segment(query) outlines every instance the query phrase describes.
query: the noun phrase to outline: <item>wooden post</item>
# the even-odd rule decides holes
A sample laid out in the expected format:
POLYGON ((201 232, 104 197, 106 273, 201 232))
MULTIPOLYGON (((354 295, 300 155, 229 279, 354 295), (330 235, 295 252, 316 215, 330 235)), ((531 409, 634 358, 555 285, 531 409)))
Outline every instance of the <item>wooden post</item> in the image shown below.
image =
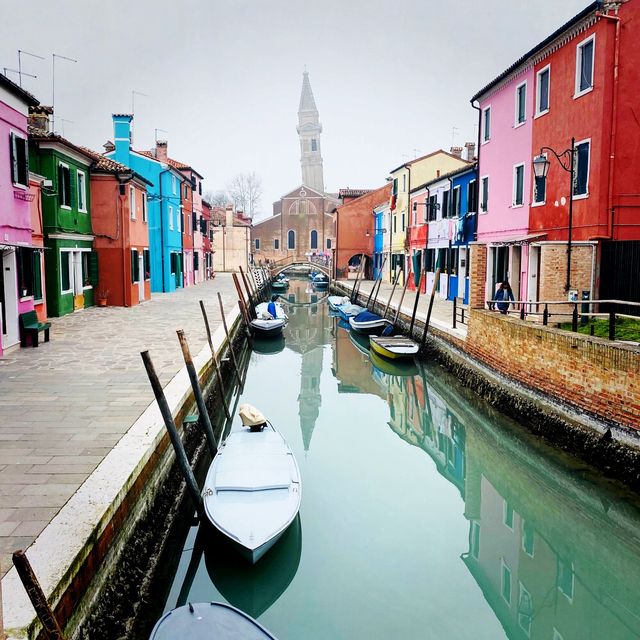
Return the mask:
POLYGON ((241 299, 244 301, 245 297, 240 284, 238 277, 236 273, 232 273, 232 278, 234 282, 235 287, 239 297, 241 299))
POLYGON ((399 273, 397 273, 395 278, 391 294, 387 302, 385 309, 384 308, 383 318, 386 318, 386 315, 390 306, 399 278, 399 273))
POLYGON ((215 456, 217 449, 217 444, 208 412, 201 390, 198 377, 184 332, 183 330, 178 330, 177 333, 192 388, 198 409, 200 421, 204 429, 211 456, 215 456))
MULTIPOLYGON (((408 284, 409 279, 404 276, 404 271, 402 271, 403 275, 404 283, 402 294, 396 312, 393 323, 395 325, 398 320, 401 310, 402 305, 406 292, 408 284)), ((400 276, 400 270, 397 275, 400 276)))
POLYGON ((424 270, 421 270, 420 276, 415 298, 409 333, 409 337, 411 338, 414 325, 418 304, 424 272, 424 270))
POLYGON ((229 349, 234 366, 239 385, 242 386, 242 382, 238 364, 233 348, 231 337, 229 333, 227 324, 222 300, 220 292, 217 293, 219 303, 222 321, 224 329, 228 344, 229 349))
POLYGON ((209 344, 212 357, 212 361, 216 375, 218 383, 220 394, 227 419, 231 417, 226 399, 224 386, 220 369, 217 359, 217 356, 213 345, 210 327, 203 301, 201 299, 200 305, 205 325, 207 335, 208 343, 209 344))
POLYGON ((64 640, 65 637, 59 624, 52 610, 25 554, 22 550, 18 550, 13 553, 13 563, 41 624, 43 633, 46 640, 64 640))
POLYGON ((361 254, 360 261, 358 266, 358 270, 356 275, 356 279, 352 291, 351 301, 353 304, 357 300, 357 296, 359 289, 357 289, 361 273, 362 273, 364 264, 364 254, 361 254))
POLYGON ((436 291, 439 281, 441 271, 439 267, 435 273, 433 285, 426 319, 425 324, 424 330, 421 341, 421 348, 425 345, 429 324, 436 291))
POLYGON ((176 458, 190 494, 199 516, 203 516, 204 508, 202 497, 189 462, 180 436, 176 427, 163 390, 152 362, 148 351, 143 351, 141 354, 156 400, 157 401, 168 433, 176 454, 176 458))
POLYGON ((248 296, 248 304, 253 307, 254 306, 252 293, 247 279, 241 266, 239 266, 240 273, 248 296))

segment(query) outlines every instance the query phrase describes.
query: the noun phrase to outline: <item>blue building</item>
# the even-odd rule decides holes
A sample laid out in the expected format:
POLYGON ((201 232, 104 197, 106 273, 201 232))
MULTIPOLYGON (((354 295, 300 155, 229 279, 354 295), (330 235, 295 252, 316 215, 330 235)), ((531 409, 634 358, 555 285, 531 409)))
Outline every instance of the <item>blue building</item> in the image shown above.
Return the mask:
POLYGON ((171 292, 183 286, 183 248, 182 244, 183 218, 181 203, 182 183, 186 180, 185 176, 168 162, 167 153, 167 142, 157 141, 155 151, 137 151, 131 148, 131 131, 133 116, 128 114, 113 114, 114 142, 106 145, 106 156, 129 167, 151 183, 147 189, 148 207, 151 292, 171 292))
POLYGON ((373 209, 374 223, 374 233, 373 274, 374 280, 380 277, 380 272, 382 268, 383 262, 384 233, 387 231, 384 228, 384 218, 385 210, 388 209, 388 202, 386 202, 373 209))

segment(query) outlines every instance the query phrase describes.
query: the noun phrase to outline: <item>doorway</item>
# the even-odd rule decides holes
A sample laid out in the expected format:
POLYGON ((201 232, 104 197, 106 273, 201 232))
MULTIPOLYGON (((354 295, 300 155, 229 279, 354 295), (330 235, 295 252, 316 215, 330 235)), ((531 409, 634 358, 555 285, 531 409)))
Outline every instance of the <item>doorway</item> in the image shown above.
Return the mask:
POLYGON ((144 266, 144 256, 143 252, 138 252, 138 284, 139 302, 143 302, 145 298, 145 294, 144 273, 145 275, 144 266))
POLYGON ((16 255, 14 250, 4 250, 2 256, 2 278, 0 278, 0 299, 2 334, 2 345, 4 349, 19 343, 18 304, 16 255))
POLYGON ((537 302, 539 299, 539 283, 540 261, 541 250, 540 246, 530 246, 529 249, 528 284, 528 300, 531 302, 537 302))

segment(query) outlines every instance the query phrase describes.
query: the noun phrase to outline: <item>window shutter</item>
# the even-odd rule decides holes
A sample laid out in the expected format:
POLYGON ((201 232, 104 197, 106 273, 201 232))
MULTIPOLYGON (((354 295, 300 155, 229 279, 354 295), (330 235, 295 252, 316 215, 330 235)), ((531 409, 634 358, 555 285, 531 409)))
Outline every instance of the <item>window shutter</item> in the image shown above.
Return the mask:
POLYGON ((150 256, 149 249, 144 248, 143 252, 144 272, 144 278, 145 280, 150 279, 150 256))
POLYGON ((89 259, 89 273, 90 281, 92 286, 97 287, 99 282, 98 254, 94 249, 90 254, 89 259))
POLYGON ((16 140, 17 138, 14 133, 10 133, 10 150, 12 170, 12 182, 17 184, 18 180, 18 168, 17 157, 16 140))
POLYGON ((194 252, 194 271, 198 271, 199 269, 199 252, 194 252))
POLYGON ((137 250, 131 250, 131 282, 135 284, 138 280, 136 272, 138 264, 137 250))

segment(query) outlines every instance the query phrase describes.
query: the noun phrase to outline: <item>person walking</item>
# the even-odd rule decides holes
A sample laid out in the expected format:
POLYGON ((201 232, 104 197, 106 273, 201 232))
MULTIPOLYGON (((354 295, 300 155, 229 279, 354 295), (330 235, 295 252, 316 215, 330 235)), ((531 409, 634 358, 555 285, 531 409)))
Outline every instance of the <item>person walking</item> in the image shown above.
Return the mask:
POLYGON ((494 300, 496 301, 496 305, 501 314, 506 315, 509 309, 510 304, 515 300, 509 282, 505 280, 501 284, 494 296, 494 300))

